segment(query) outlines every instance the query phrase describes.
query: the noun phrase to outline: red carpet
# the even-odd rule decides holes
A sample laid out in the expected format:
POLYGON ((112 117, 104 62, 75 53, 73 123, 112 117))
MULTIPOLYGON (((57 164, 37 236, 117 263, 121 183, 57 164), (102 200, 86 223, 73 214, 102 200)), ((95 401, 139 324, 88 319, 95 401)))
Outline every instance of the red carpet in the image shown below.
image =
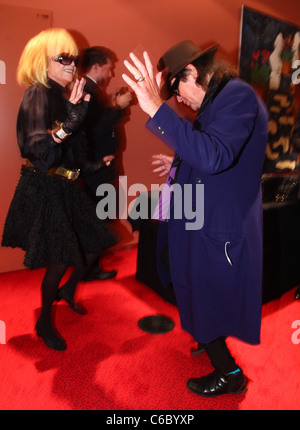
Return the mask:
MULTIPOLYGON (((227 395, 212 399, 201 398, 185 389, 186 380, 190 377, 198 377, 211 371, 211 366, 206 355, 191 356, 189 352, 194 343, 188 334, 180 329, 177 308, 167 303, 145 285, 135 280, 136 258, 136 248, 109 254, 104 259, 105 270, 118 268, 118 275, 114 280, 79 284, 78 296, 88 308, 88 315, 82 316, 76 314, 61 302, 56 307, 56 326, 69 344, 66 352, 56 352, 48 349, 35 334, 34 325, 40 308, 40 284, 44 270, 33 271, 25 270, 0 275, 0 319, 6 325, 6 337, 0 336, 0 410, 11 410, 184 410, 300 410, 300 343, 292 343, 292 337, 297 329, 291 327, 294 321, 300 320, 300 302, 294 300, 295 288, 280 299, 264 305, 262 323, 262 344, 255 347, 244 344, 234 339, 229 339, 228 345, 250 381, 247 393, 240 395, 227 395), (141 317, 155 314, 164 314, 174 321, 175 327, 171 332, 160 335, 151 335, 141 330, 137 323, 141 317)), ((300 340, 300 333, 293 337, 300 340)))

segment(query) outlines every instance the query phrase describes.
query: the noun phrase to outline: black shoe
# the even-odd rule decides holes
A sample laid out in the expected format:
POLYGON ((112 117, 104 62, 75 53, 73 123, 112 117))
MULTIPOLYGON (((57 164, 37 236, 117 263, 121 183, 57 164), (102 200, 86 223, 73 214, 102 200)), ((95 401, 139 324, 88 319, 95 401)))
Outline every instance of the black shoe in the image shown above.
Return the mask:
POLYGON ((300 300, 300 287, 296 290, 295 294, 295 298, 296 300, 300 300))
POLYGON ((99 271, 95 271, 91 272, 84 276, 82 280, 85 282, 89 282, 97 280, 102 281, 107 280, 113 278, 117 275, 117 271, 115 270, 105 272, 100 270, 99 271))
POLYGON ((191 355, 197 355, 202 353, 205 352, 205 349, 199 342, 196 348, 192 347, 190 351, 191 355))
POLYGON ((59 351, 63 351, 67 349, 67 345, 63 338, 57 332, 53 330, 52 333, 48 332, 46 334, 46 331, 42 326, 38 320, 35 326, 35 331, 36 329, 37 336, 41 337, 47 346, 52 349, 59 351))
POLYGON ((236 373, 232 374, 220 374, 216 370, 209 374, 200 378, 189 379, 187 382, 187 388, 194 393, 201 396, 208 397, 215 397, 219 395, 226 394, 236 394, 243 393, 247 390, 246 386, 247 382, 246 378, 241 370, 236 373))
POLYGON ((58 302, 63 299, 67 302, 70 308, 77 313, 82 315, 86 315, 88 313, 85 307, 84 306, 74 302, 74 299, 68 295, 63 287, 57 291, 57 292, 55 300, 58 302))

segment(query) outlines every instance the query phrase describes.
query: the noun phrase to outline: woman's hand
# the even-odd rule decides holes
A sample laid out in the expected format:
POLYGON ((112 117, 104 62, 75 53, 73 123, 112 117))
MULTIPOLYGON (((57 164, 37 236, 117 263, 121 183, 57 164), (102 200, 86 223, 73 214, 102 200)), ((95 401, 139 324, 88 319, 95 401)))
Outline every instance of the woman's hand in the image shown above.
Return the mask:
POLYGON ((108 166, 110 165, 112 160, 115 158, 114 155, 108 155, 104 157, 103 156, 103 161, 107 167, 108 166))
POLYGON ((55 142, 59 143, 66 138, 71 134, 76 131, 85 119, 88 107, 88 102, 90 99, 90 95, 86 94, 83 99, 83 90, 85 83, 85 79, 81 77, 81 80, 76 79, 70 95, 69 100, 66 101, 67 117, 63 123, 53 130, 51 130, 52 137, 55 142))
POLYGON ((89 101, 90 99, 90 94, 85 94, 84 99, 83 96, 83 90, 86 82, 84 78, 82 78, 81 77, 80 82, 77 78, 74 84, 69 98, 69 102, 73 103, 71 104, 76 104, 80 102, 82 99, 86 101, 89 101))
POLYGON ((153 159, 152 164, 154 166, 158 166, 156 165, 160 166, 154 169, 153 168, 153 173, 158 173, 159 175, 157 176, 161 177, 167 174, 169 174, 173 159, 173 156, 168 156, 164 154, 157 154, 152 156, 153 159))
POLYGON ((68 115, 63 124, 62 127, 65 133, 70 134, 77 130, 84 120, 85 119, 88 107, 88 102, 90 99, 90 95, 86 94, 83 99, 83 91, 85 83, 85 79, 81 77, 81 80, 76 79, 66 106, 68 115))
POLYGON ((160 95, 161 71, 154 77, 153 67, 147 52, 143 53, 145 64, 144 64, 132 53, 130 53, 130 57, 134 65, 133 65, 125 59, 124 64, 128 70, 133 75, 134 80, 125 74, 121 76, 127 84, 132 88, 136 95, 141 109, 151 117, 153 117, 159 108, 164 103, 160 95))

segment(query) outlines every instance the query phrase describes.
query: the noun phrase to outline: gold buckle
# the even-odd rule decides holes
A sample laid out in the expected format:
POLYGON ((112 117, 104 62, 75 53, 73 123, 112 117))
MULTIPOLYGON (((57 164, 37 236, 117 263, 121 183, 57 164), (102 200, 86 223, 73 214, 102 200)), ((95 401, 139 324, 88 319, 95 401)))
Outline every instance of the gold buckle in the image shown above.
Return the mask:
POLYGON ((80 169, 70 170, 66 169, 62 167, 58 167, 55 171, 54 173, 58 175, 62 176, 69 180, 73 181, 77 179, 80 173, 80 169))
POLYGON ((80 173, 80 169, 75 169, 74 171, 70 170, 67 170, 66 175, 67 173, 67 178, 68 180, 72 180, 72 181, 77 179, 80 173))

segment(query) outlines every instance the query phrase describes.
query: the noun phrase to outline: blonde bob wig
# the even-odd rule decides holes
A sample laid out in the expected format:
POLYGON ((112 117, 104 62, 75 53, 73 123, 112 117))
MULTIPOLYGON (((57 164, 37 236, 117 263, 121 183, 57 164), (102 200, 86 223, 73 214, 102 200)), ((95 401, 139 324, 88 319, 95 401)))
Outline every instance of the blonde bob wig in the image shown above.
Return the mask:
POLYGON ((17 70, 17 80, 19 84, 28 87, 38 83, 48 87, 47 69, 48 65, 49 57, 56 56, 63 53, 75 56, 78 56, 78 49, 74 40, 70 33, 66 30, 61 28, 50 28, 41 32, 29 40, 22 53, 17 70))

